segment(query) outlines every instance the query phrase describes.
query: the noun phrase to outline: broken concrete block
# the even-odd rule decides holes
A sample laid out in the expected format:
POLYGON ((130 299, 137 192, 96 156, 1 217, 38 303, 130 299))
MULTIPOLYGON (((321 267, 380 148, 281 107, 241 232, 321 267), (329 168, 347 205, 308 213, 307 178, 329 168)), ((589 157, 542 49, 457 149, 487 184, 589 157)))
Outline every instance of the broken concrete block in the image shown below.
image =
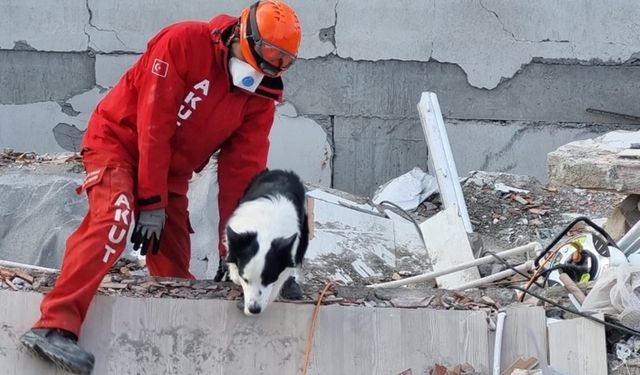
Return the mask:
POLYGON ((579 188, 611 190, 628 194, 635 194, 640 193, 640 160, 619 157, 618 153, 631 147, 631 143, 640 143, 640 132, 620 131, 614 131, 597 138, 569 143, 548 154, 547 159, 548 163, 550 184, 570 186, 579 188))
MULTIPOLYGON (((456 207, 452 207, 441 212, 420 224, 420 226, 430 259, 431 259, 433 271, 445 270, 462 263, 474 260, 472 251, 462 219, 458 215, 456 207)), ((471 268, 435 278, 439 287, 449 289, 453 289, 460 285, 479 279, 480 277, 477 267, 471 267, 471 268)))

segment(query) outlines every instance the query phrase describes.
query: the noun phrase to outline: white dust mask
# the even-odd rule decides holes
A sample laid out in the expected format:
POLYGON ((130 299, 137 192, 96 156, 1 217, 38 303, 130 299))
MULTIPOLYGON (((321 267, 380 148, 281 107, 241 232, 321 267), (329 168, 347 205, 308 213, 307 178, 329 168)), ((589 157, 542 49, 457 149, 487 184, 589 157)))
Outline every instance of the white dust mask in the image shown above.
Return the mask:
POLYGON ((229 67, 233 82, 234 85, 249 92, 254 92, 264 77, 264 74, 258 72, 249 64, 237 58, 231 56, 229 63, 229 67))

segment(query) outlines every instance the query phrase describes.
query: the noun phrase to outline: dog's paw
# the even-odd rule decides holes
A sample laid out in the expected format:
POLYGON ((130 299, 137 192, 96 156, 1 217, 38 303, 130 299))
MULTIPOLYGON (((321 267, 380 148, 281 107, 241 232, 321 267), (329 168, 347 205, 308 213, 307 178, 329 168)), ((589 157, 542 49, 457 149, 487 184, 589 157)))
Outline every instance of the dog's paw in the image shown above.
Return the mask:
POLYGON ((284 283, 280 292, 280 296, 284 299, 293 300, 299 300, 303 298, 304 294, 302 289, 293 276, 291 276, 284 283))

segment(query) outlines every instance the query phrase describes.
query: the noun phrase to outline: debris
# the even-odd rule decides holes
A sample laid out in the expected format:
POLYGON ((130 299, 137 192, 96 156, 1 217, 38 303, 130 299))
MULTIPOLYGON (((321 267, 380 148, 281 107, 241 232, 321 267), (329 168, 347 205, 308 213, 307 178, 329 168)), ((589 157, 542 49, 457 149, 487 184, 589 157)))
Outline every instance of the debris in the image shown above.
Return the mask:
POLYGON ((417 107, 419 113, 422 126, 428 146, 430 162, 436 174, 440 195, 445 210, 453 208, 462 220, 465 231, 469 233, 473 232, 466 204, 460 183, 448 137, 437 96, 434 92, 423 92, 417 107))
POLYGON ((535 357, 530 357, 526 359, 520 358, 515 361, 506 369, 502 371, 501 375, 515 375, 515 370, 529 370, 534 368, 538 365, 538 361, 535 357))
POLYGON ((473 367, 469 364, 457 365, 451 368, 440 364, 436 364, 431 371, 430 375, 458 375, 473 374, 475 371, 473 367))
POLYGON ((616 343, 615 347, 616 357, 621 360, 623 364, 627 362, 629 358, 637 358, 640 354, 640 338, 636 337, 630 337, 627 341, 624 340, 616 343))
POLYGON ((405 370, 398 374, 399 375, 413 375, 413 373, 411 369, 406 369, 408 370, 405 370))
POLYGON ((640 293, 637 292, 640 288, 640 266, 626 265, 621 265, 607 269, 604 273, 597 281, 592 290, 587 296, 582 306, 584 311, 598 312, 615 315, 620 322, 626 326, 636 329, 640 329, 640 293))
POLYGON ((494 186, 497 191, 504 193, 514 193, 529 194, 529 190, 520 189, 506 185, 506 184, 499 182, 494 185, 494 186))
POLYGON ((379 187, 374 194, 373 201, 376 205, 386 201, 392 202, 405 210, 414 210, 426 199, 438 190, 437 181, 434 177, 426 173, 419 167, 415 167, 410 171, 394 179, 379 187))
MULTIPOLYGON (((456 265, 449 268, 418 275, 400 280, 371 285, 368 287, 377 288, 381 288, 405 285, 412 283, 427 281, 437 277, 469 268, 475 266, 488 263, 496 258, 492 255, 487 255, 487 256, 456 265)), ((536 251, 541 249, 541 244, 533 242, 523 246, 497 253, 495 255, 501 258, 505 258, 514 255, 518 255, 530 251, 536 251)))

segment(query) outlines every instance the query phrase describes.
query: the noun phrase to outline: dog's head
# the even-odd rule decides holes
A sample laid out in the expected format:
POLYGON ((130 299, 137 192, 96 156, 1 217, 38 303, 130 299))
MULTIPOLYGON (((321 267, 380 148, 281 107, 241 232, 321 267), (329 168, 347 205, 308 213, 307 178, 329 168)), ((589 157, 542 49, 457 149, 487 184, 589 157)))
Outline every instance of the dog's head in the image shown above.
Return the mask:
POLYGON ((287 237, 277 237, 271 236, 267 233, 259 233, 250 231, 237 233, 228 225, 226 231, 226 236, 228 251, 227 261, 231 280, 242 287, 244 295, 244 314, 249 315, 256 315, 265 310, 268 304, 276 298, 282 285, 289 277, 294 266, 293 247, 298 237, 297 233, 287 237))

